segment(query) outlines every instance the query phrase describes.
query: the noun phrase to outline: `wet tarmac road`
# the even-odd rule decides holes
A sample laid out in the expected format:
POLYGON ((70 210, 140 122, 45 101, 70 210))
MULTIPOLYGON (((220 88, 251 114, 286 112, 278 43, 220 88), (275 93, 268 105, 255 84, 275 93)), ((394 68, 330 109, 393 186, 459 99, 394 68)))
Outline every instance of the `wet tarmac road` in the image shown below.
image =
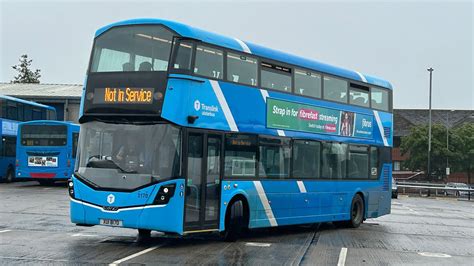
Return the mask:
POLYGON ((184 238, 170 238, 154 233, 151 242, 136 242, 136 230, 102 227, 77 227, 69 222, 68 196, 65 186, 42 187, 33 182, 25 183, 0 184, 0 265, 28 264, 32 265, 123 264, 195 264, 306 265, 398 265, 402 264, 421 265, 474 265, 474 201, 458 201, 453 199, 417 198, 403 196, 392 202, 392 214, 375 219, 368 220, 358 229, 337 229, 330 223, 314 226, 287 227, 252 231, 235 243, 222 242, 216 235, 191 236, 184 238))

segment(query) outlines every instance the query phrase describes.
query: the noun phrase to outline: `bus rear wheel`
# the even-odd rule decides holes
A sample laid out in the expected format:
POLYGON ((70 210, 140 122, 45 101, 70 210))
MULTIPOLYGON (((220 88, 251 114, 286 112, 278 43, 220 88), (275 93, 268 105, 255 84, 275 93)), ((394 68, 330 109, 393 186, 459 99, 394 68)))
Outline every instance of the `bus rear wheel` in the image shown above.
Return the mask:
POLYGON ((10 168, 9 168, 6 174, 5 182, 7 183, 11 183, 13 180, 13 170, 10 168))
POLYGON ((231 206, 227 213, 225 221, 225 230, 223 234, 224 241, 232 242, 236 241, 241 235, 244 228, 245 217, 244 216, 244 208, 242 200, 236 200, 231 206))
POLYGON ((362 197, 358 194, 357 194, 352 198, 350 217, 352 218, 348 221, 347 222, 347 226, 353 228, 358 228, 363 221, 364 217, 364 203, 362 197))

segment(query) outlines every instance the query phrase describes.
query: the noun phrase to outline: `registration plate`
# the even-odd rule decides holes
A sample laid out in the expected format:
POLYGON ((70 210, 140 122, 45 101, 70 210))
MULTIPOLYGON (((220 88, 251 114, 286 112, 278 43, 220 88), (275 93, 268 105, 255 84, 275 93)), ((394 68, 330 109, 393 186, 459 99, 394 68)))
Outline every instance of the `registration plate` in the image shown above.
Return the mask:
POLYGON ((101 225, 112 226, 121 227, 123 226, 123 222, 122 220, 110 219, 100 219, 100 223, 101 225))

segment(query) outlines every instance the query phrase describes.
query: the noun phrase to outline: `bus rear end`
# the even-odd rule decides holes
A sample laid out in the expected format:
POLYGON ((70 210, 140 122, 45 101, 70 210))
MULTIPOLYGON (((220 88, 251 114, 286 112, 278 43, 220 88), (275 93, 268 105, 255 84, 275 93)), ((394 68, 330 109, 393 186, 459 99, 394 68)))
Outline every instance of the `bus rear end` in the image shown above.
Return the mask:
POLYGON ((20 124, 17 145, 16 178, 24 180, 36 180, 43 184, 52 183, 56 181, 67 180, 72 174, 74 164, 73 155, 73 138, 69 131, 69 127, 67 123, 46 121, 34 121, 20 124))

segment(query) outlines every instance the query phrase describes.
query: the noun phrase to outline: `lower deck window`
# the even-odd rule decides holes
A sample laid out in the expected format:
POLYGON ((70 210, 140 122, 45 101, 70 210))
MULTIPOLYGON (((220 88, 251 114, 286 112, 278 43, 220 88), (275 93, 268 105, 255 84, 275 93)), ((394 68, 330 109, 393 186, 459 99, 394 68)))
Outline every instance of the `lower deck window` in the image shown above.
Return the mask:
POLYGON ((293 156, 292 160, 293 164, 293 178, 320 178, 320 149, 321 144, 317 141, 301 140, 295 140, 293 143, 293 156))
POLYGON ((337 143, 323 143, 322 156, 322 179, 342 179, 346 178, 347 152, 347 144, 337 143))
POLYGON ((290 158, 291 153, 290 150, 289 140, 276 139, 264 138, 259 138, 259 177, 264 178, 289 178, 290 158))
POLYGON ((368 146, 363 146, 349 145, 348 164, 348 179, 365 179, 369 178, 369 161, 368 146))
POLYGON ((255 136, 248 135, 226 134, 225 147, 225 177, 255 177, 256 173, 257 143, 257 137, 255 136))

